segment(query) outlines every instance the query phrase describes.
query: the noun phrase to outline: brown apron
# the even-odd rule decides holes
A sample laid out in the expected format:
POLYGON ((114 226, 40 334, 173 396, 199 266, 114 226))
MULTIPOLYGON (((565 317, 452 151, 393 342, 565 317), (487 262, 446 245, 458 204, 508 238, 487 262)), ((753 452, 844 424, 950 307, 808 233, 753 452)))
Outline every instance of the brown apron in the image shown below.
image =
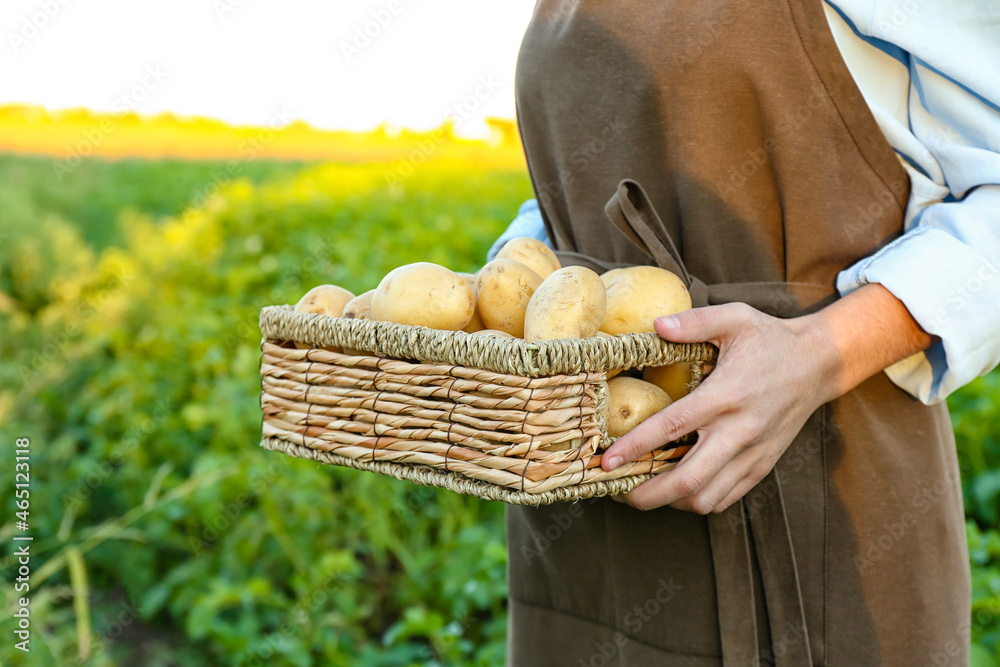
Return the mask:
MULTIPOLYGON (((523 40, 517 68, 516 106, 529 168, 547 229, 564 262, 598 268, 655 262, 686 276, 697 304, 743 301, 771 315, 793 318, 834 301, 836 273, 901 235, 908 180, 841 59, 819 0, 649 2, 640 0, 541 0, 523 40)), ((727 512, 707 517, 666 508, 644 513, 606 499, 532 509, 508 508, 510 617, 508 663, 516 667, 532 666, 885 665, 966 665, 969 630, 969 574, 957 461, 947 408, 922 406, 880 374, 813 414, 770 476, 727 512)))

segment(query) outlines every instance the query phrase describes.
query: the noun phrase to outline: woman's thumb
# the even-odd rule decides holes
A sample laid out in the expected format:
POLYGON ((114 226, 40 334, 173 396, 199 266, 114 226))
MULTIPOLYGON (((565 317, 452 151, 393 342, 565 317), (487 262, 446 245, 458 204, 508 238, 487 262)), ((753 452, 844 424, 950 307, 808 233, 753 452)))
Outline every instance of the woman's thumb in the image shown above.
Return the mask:
POLYGON ((659 335, 666 340, 679 343, 712 342, 723 337, 739 324, 741 317, 741 304, 727 304, 718 306, 711 306, 691 309, 667 316, 657 318, 654 322, 654 328, 659 335))

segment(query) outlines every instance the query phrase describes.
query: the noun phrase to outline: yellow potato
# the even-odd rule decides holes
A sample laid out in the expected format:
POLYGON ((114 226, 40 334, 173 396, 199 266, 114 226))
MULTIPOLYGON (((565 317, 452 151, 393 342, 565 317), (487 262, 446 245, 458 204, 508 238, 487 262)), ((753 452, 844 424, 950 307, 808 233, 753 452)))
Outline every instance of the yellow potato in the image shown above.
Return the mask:
POLYGON ((474 333, 487 329, 479 313, 477 308, 474 312, 472 319, 470 321, 462 330, 468 333, 474 333))
POLYGON ((346 289, 333 285, 320 285, 308 291, 295 306, 295 312, 321 314, 333 317, 340 317, 346 304, 356 297, 346 289))
POLYGON ((692 380, 692 371, 689 363, 678 363, 656 367, 646 367, 643 372, 643 379, 660 387, 675 401, 690 393, 689 384, 692 380))
MULTIPOLYGON (((483 322, 479 312, 477 304, 471 320, 462 330, 468 333, 473 333, 487 328, 483 322)), ((477 274, 465 273, 461 272, 457 273, 470 287, 473 291, 474 296, 478 298, 477 274)))
POLYGON ((370 319, 371 304, 375 290, 370 290, 356 297, 346 304, 341 315, 344 318, 363 319, 370 319))
POLYGON ((585 338, 596 335, 603 320, 606 307, 606 293, 598 275, 587 267, 572 266, 555 271, 539 285, 529 301, 525 314, 524 337, 526 341, 579 338, 585 338))
MULTIPOLYGON (((333 285, 320 285, 309 290, 294 307, 295 312, 320 314, 332 317, 340 317, 346 304, 354 299, 354 295, 346 289, 333 285)), ((296 349, 307 349, 312 346, 303 343, 295 342, 296 349)), ((333 347, 323 348, 335 352, 342 352, 339 348, 333 347)))
POLYGON ((482 329, 471 334, 473 335, 485 337, 508 338, 512 339, 516 337, 506 331, 489 329, 482 329))
POLYGON ((484 328, 504 331, 516 337, 522 337, 524 333, 525 312, 532 295, 542 282, 542 278, 533 270, 520 262, 508 259, 497 259, 484 266, 479 273, 477 285, 477 311, 481 317, 484 328))
MULTIPOLYGON (((346 305, 341 317, 348 319, 355 319, 370 320, 371 303, 374 295, 375 290, 370 290, 355 298, 346 305)), ((351 348, 344 347, 342 353, 352 356, 366 356, 365 352, 351 348)))
POLYGON ((607 310, 600 329, 611 334, 655 331, 653 323, 657 317, 673 314, 691 308, 692 304, 689 292, 681 279, 669 271, 654 266, 637 266, 626 268, 611 278, 607 287, 607 310))
POLYGON ((520 262, 533 270, 543 279, 547 278, 551 273, 561 268, 561 264, 558 258, 554 253, 544 242, 528 237, 517 237, 506 243, 498 253, 495 259, 508 259, 520 262))
POLYGON ((470 287, 474 289, 477 281, 477 273, 457 272, 456 271, 456 275, 460 276, 470 287))
POLYGON ((611 409, 611 413, 607 429, 609 437, 616 438, 623 436, 645 420, 671 404, 671 398, 666 392, 651 383, 626 376, 621 376, 608 381, 611 409))
POLYGON ((375 320, 447 330, 461 330, 471 321, 475 308, 475 298, 473 290, 463 278, 446 268, 432 263, 421 262, 396 268, 384 277, 374 292, 371 307, 371 318, 375 320))
POLYGON ((600 276, 605 285, 606 289, 611 284, 624 269, 625 268, 616 268, 607 271, 600 276))

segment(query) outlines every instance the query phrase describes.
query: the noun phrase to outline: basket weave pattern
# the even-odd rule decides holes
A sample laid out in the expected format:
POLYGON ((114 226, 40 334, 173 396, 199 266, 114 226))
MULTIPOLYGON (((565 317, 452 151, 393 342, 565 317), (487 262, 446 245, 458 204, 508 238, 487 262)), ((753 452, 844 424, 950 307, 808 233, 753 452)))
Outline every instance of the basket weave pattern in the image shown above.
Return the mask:
POLYGON ((536 504, 626 492, 655 474, 670 469, 690 445, 676 442, 609 473, 600 468, 600 453, 613 441, 606 436, 607 370, 647 365, 712 361, 715 349, 707 345, 673 345, 652 334, 533 343, 385 323, 297 313, 286 306, 265 308, 261 313, 263 446, 295 456, 368 470, 506 502, 536 504), (367 351, 343 354, 335 348, 367 351))

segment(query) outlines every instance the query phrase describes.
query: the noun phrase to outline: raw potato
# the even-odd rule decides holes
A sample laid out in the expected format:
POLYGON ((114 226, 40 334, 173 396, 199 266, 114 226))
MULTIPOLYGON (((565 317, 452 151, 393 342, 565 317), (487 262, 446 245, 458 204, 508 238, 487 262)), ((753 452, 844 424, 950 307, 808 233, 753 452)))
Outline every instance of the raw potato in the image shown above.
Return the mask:
POLYGON ((468 333, 475 333, 487 329, 478 311, 478 308, 476 308, 470 321, 462 330, 468 333))
POLYGON ((606 288, 611 284, 622 271, 624 271, 624 267, 622 268, 617 268, 609 270, 601 275, 602 282, 604 282, 606 288))
POLYGON ((345 318, 364 319, 362 320, 370 319, 371 304, 375 290, 369 290, 351 300, 344 308, 341 317, 345 318))
POLYGON ((543 279, 547 278, 553 272, 561 268, 561 263, 552 250, 543 242, 530 237, 517 237, 506 243, 498 253, 495 259, 509 259, 520 262, 533 270, 543 279))
POLYGON ((371 306, 371 318, 375 320, 447 330, 461 330, 471 321, 475 308, 475 296, 473 290, 463 278, 446 268, 432 263, 421 262, 398 267, 384 277, 375 291, 371 306))
POLYGON ((497 259, 484 266, 479 273, 477 285, 477 311, 481 317, 484 328, 504 331, 520 339, 524 334, 525 311, 532 296, 542 282, 542 278, 533 270, 520 262, 508 259, 497 259))
MULTIPOLYGON (((335 317, 340 317, 346 304, 356 297, 346 289, 333 285, 320 285, 309 290, 294 307, 295 312, 320 314, 335 317)), ((303 343, 295 342, 296 349, 308 349, 312 346, 303 343)), ((340 353, 340 348, 330 347, 324 349, 340 353)))
POLYGON ((614 438, 622 437, 646 419, 672 404, 670 396, 657 386, 645 381, 625 376, 621 376, 608 381, 611 406, 611 414, 608 423, 608 436, 614 438))
MULTIPOLYGON (((468 333, 474 333, 487 328, 484 324, 480 315, 477 305, 470 321, 462 330, 468 333)), ((477 284, 477 274, 463 273, 457 273, 470 287, 473 291, 475 297, 478 297, 477 284)))
POLYGON ((556 270, 545 279, 531 297, 525 314, 524 339, 529 342, 541 340, 584 338, 596 335, 605 315, 607 297, 603 283, 595 272, 585 267, 573 266, 556 270))
POLYGON ((643 372, 643 379, 656 385, 662 389, 675 401, 690 393, 689 384, 692 380, 692 371, 689 363, 678 363, 665 366, 653 367, 646 367, 643 372))
POLYGON ((333 317, 340 317, 347 303, 356 297, 346 289, 333 285, 320 285, 308 291, 295 306, 295 312, 304 313, 313 313, 327 315, 333 317))
POLYGON ((692 304, 690 295, 682 280, 670 271, 652 266, 636 266, 623 269, 608 279, 607 290, 607 311, 600 329, 611 334, 655 331, 653 323, 656 318, 690 309, 692 304))
MULTIPOLYGON (((341 317, 349 319, 357 319, 368 320, 372 319, 370 313, 372 299, 374 295, 375 290, 370 290, 355 298, 345 306, 343 313, 341 317)), ((366 353, 360 350, 344 347, 343 353, 350 356, 367 356, 366 353)))
POLYGON ((471 335, 486 337, 507 338, 512 339, 517 337, 505 331, 489 329, 482 329, 475 332, 471 335))

